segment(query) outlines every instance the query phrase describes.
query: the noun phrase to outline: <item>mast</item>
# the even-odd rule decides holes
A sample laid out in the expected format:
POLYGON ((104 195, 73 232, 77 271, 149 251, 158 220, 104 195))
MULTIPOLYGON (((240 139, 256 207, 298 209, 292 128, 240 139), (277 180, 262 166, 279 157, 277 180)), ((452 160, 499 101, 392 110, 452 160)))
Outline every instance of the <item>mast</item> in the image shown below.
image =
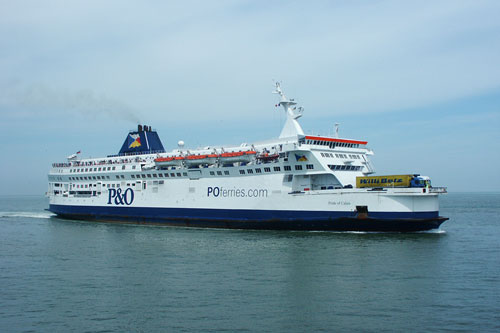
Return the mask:
POLYGON ((298 135, 304 135, 303 129, 298 122, 297 119, 301 117, 303 113, 303 107, 297 107, 294 105, 298 104, 292 99, 288 99, 285 95, 282 90, 279 82, 276 82, 276 89, 272 92, 280 95, 280 100, 279 104, 284 108, 286 115, 286 121, 279 137, 280 138, 296 137, 298 135))

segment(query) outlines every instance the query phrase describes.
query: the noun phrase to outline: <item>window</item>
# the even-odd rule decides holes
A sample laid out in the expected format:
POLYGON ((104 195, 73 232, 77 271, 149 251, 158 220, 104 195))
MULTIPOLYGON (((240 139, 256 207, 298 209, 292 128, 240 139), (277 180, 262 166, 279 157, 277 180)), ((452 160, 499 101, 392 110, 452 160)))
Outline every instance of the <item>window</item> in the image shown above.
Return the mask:
POLYGON ((175 173, 170 173, 171 178, 172 177, 175 177, 175 173))
POLYGON ((147 174, 147 177, 150 178, 152 177, 151 174, 147 174))
POLYGON ((224 173, 225 175, 229 175, 229 171, 225 170, 224 173))
POLYGON ((135 178, 135 174, 134 176, 132 173, 131 178, 135 178))
POLYGON ((210 175, 214 176, 215 174, 215 172, 214 171, 210 171, 210 175))
POLYGON ((117 168, 114 166, 113 165, 112 170, 115 170, 117 168))
POLYGON ((146 178, 146 175, 144 174, 141 175, 142 178, 146 178))
POLYGON ((169 174, 168 173, 164 173, 164 177, 167 177, 165 178, 169 177, 169 174))
POLYGON ((285 171, 291 171, 291 166, 287 165, 285 165, 284 168, 285 171))
POLYGON ((122 170, 125 170, 126 166, 124 164, 122 167, 122 170))
POLYGON ((302 170, 302 165, 295 165, 295 170, 302 170))
POLYGON ((124 175, 121 175, 121 178, 124 179, 125 178, 124 175))
POLYGON ((118 175, 116 175, 116 178, 119 179, 121 177, 118 175))
POLYGON ((307 164, 306 167, 308 169, 314 169, 314 165, 312 164, 307 164))
POLYGON ((159 172, 158 177, 162 178, 164 176, 162 175, 164 174, 160 173, 159 172))
POLYGON ((217 175, 222 175, 222 171, 217 171, 217 175))
POLYGON ((181 173, 176 173, 177 178, 178 177, 181 177, 181 173))
POLYGON ((280 171, 280 167, 274 167, 273 170, 279 172, 280 171))
POLYGON ((240 175, 241 174, 245 174, 245 170, 239 170, 240 175))
POLYGON ((266 172, 271 172, 271 169, 269 167, 265 167, 264 170, 266 172))
POLYGON ((153 174, 153 177, 156 178, 157 178, 157 174, 153 174))
POLYGON ((253 174, 253 170, 252 169, 248 169, 247 172, 249 174, 253 174))
POLYGON ((110 171, 111 169, 111 167, 108 167, 107 170, 110 171))
POLYGON ((101 167, 100 168, 99 166, 98 171, 101 171, 101 167))
POLYGON ((261 173, 261 169, 260 168, 256 168, 255 171, 257 173, 261 173))
POLYGON ((185 173, 184 171, 182 175, 186 177, 187 175, 186 171, 185 173))
POLYGON ((134 165, 133 164, 132 169, 136 169, 136 165, 134 165))
POLYGON ((325 154, 324 153, 320 153, 322 157, 325 157, 325 154))

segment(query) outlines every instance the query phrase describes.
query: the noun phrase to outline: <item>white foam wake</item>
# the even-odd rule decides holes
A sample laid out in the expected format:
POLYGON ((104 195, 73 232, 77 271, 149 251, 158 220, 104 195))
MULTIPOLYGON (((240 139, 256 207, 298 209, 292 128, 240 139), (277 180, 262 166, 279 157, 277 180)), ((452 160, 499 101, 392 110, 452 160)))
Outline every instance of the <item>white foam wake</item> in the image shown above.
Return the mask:
POLYGON ((3 218, 17 218, 15 217, 31 218, 48 219, 56 215, 50 212, 0 212, 0 217, 3 218))

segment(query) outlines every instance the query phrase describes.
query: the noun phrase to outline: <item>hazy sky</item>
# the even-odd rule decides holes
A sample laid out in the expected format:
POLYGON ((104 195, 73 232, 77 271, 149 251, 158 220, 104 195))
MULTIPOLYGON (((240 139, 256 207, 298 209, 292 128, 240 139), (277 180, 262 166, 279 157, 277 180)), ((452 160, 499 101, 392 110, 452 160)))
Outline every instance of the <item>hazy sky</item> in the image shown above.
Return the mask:
POLYGON ((273 79, 281 80, 285 93, 306 108, 301 123, 307 133, 332 134, 335 121, 341 123, 341 137, 367 140, 376 154, 373 159, 378 174, 419 172, 432 177, 434 185, 448 186, 450 191, 499 191, 500 184, 500 1, 117 1, 0 1, 0 103, 2 155, 0 167, 0 194, 38 194, 46 192, 49 165, 81 149, 83 157, 117 153, 128 131, 140 121, 157 129, 167 149, 172 149, 181 138, 189 147, 257 141, 279 136, 284 117, 275 107, 277 95, 272 95, 273 79))

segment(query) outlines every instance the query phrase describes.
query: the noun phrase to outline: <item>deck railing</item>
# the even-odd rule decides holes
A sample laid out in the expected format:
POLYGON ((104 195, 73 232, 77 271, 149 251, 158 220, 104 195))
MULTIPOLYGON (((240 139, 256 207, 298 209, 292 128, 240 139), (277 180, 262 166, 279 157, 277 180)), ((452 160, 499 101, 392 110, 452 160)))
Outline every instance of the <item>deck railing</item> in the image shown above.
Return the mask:
POLYGON ((429 193, 447 193, 447 188, 445 187, 432 187, 429 189, 429 193))

